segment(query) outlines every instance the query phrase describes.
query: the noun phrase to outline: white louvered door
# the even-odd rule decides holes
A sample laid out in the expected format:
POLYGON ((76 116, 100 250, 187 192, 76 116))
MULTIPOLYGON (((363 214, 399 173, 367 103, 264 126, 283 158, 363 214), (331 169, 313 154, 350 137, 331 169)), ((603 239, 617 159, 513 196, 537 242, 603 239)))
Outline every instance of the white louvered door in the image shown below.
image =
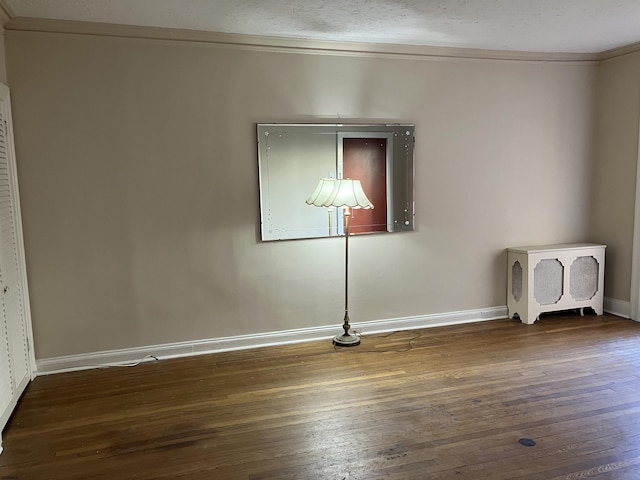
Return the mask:
MULTIPOLYGON (((22 393, 31 379, 34 361, 29 345, 31 336, 31 329, 21 224, 9 94, 9 89, 0 83, 0 432, 5 426, 22 393)), ((2 451, 0 433, 0 452, 2 451)))

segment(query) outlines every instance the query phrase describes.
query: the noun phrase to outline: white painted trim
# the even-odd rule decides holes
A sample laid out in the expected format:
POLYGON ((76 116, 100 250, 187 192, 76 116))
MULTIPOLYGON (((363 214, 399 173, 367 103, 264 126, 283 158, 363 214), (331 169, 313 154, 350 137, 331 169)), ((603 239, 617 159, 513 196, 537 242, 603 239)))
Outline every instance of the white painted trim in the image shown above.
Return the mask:
POLYGON ((626 55, 633 54, 640 52, 640 42, 636 42, 631 44, 616 48, 604 51, 598 54, 600 61, 606 61, 618 58, 626 55))
POLYGON ((286 51, 301 53, 317 53, 335 55, 343 55, 408 56, 413 58, 434 59, 459 59, 531 62, 566 62, 582 64, 595 64, 600 58, 599 54, 589 53, 556 53, 509 51, 467 48, 373 43, 318 40, 211 32, 169 28, 126 25, 38 18, 17 17, 12 19, 6 24, 5 29, 12 32, 27 32, 90 35, 184 42, 192 42, 216 44, 228 47, 241 47, 253 50, 286 51))
POLYGON ((361 334, 368 334, 417 329, 453 325, 508 318, 507 306, 487 307, 489 308, 463 311, 442 313, 400 318, 388 320, 378 320, 352 323, 352 329, 361 334))
POLYGON ((638 139, 636 155, 636 179, 634 217, 634 224, 631 267, 630 306, 630 318, 636 321, 640 321, 640 125, 638 125, 638 139))
MULTIPOLYGON (((340 327, 335 325, 324 326, 210 339, 139 347, 41 359, 37 360, 37 375, 43 375, 114 366, 127 366, 157 359, 167 359, 254 348, 329 339, 339 333, 340 327)), ((365 321, 352 323, 352 331, 364 336, 370 334, 463 324, 509 318, 506 305, 487 308, 390 319, 365 321)), ((629 319, 629 302, 604 297, 604 312, 629 319)))
POLYGON ((631 318, 631 311, 630 302, 628 302, 608 297, 604 297, 604 303, 603 307, 605 312, 614 315, 627 319, 631 318))
POLYGON ((9 23, 7 30, 29 32, 93 35, 145 39, 183 41, 259 47, 332 52, 371 53, 439 58, 456 58, 502 60, 513 61, 574 62, 597 63, 640 52, 640 42, 635 43, 596 53, 569 53, 529 52, 431 46, 330 41, 200 31, 159 27, 153 27, 25 17, 17 17, 5 0, 0 0, 0 21, 9 23))
MULTIPOLYGON (((160 359, 165 359, 183 357, 220 352, 329 339, 339 333, 340 325, 325 326, 211 339, 97 352, 49 358, 37 360, 37 375, 43 375, 111 366, 125 366, 145 361, 154 361, 150 356, 160 359)), ((359 322, 352 324, 353 330, 365 335, 375 333, 415 329, 476 322, 508 318, 506 305, 481 309, 390 319, 359 322)))

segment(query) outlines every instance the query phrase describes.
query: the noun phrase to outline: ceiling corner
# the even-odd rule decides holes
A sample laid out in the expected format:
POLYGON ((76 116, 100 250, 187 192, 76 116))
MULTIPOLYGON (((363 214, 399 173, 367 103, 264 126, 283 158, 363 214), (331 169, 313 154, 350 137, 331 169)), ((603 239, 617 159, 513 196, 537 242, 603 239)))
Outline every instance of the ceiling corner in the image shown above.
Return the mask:
POLYGON ((7 22, 16 17, 16 16, 13 10, 6 2, 6 0, 0 0, 0 26, 4 27, 7 22))

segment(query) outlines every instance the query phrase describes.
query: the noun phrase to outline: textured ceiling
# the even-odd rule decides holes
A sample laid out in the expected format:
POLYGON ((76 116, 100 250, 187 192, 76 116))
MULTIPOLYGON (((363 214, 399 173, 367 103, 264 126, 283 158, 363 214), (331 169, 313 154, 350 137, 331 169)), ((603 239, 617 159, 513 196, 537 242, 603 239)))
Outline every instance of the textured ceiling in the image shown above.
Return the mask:
POLYGON ((541 52, 596 53, 640 41, 640 0, 288 0, 5 0, 16 16, 123 24, 307 39, 422 45, 541 52))

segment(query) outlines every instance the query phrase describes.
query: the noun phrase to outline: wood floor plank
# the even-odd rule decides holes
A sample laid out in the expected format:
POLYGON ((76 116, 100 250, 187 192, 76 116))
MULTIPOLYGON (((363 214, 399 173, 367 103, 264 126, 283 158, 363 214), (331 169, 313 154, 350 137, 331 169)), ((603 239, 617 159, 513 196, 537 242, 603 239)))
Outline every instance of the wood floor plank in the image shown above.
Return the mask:
POLYGON ((0 457, 0 477, 22 480, 214 479, 228 480, 311 479, 371 480, 448 479, 549 479, 607 478, 638 480, 640 469, 640 324, 609 315, 585 316, 545 316, 533 325, 505 320, 366 336, 359 347, 340 349, 327 342, 315 342, 144 363, 132 368, 107 368, 40 377, 30 384, 4 434, 4 452, 0 457), (531 437, 537 444, 528 448, 517 441, 531 437))

